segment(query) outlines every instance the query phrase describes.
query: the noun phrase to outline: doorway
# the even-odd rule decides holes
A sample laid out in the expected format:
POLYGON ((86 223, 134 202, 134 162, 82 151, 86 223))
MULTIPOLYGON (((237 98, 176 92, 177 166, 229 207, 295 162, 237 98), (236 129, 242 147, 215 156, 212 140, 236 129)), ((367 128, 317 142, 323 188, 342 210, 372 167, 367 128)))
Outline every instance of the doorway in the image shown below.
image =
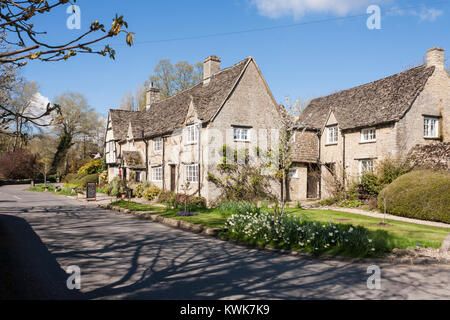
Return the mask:
POLYGON ((175 192, 176 188, 176 165, 170 165, 170 190, 173 192, 175 192))
POLYGON ((319 165, 315 164, 311 164, 308 166, 307 185, 307 198, 310 199, 317 199, 319 196, 319 188, 320 170, 319 165))

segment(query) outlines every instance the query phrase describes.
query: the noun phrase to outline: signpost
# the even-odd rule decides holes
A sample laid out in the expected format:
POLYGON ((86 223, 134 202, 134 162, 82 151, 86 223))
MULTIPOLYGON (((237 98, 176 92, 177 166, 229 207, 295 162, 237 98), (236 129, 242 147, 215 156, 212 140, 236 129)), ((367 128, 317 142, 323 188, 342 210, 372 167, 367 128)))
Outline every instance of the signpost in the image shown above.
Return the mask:
POLYGON ((86 186, 86 197, 87 201, 96 201, 96 195, 97 183, 93 182, 94 183, 87 183, 86 186))

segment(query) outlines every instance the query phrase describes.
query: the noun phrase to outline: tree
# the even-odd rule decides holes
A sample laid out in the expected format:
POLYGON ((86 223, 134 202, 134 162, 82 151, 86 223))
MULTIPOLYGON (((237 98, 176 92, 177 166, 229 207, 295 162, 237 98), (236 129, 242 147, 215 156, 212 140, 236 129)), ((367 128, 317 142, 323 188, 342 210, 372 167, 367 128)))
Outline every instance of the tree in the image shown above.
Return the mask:
POLYGON ((161 59, 155 67, 154 71, 154 75, 150 76, 150 82, 154 83, 154 86, 161 90, 160 93, 162 99, 172 96, 175 91, 175 81, 174 68, 169 59, 161 59))
POLYGON ((135 103, 135 99, 131 91, 128 91, 126 95, 122 98, 120 105, 120 109, 122 110, 135 111, 136 109, 135 103))
POLYGON ((47 176, 49 173, 51 169, 52 159, 50 158, 43 158, 37 161, 37 166, 38 170, 44 177, 44 186, 46 186, 47 182, 47 176))
POLYGON ((74 39, 66 40, 59 43, 48 43, 45 38, 47 37, 47 32, 39 30, 33 22, 33 18, 44 16, 48 17, 50 12, 57 8, 67 4, 75 4, 77 0, 49 0, 45 1, 37 0, 24 0, 19 2, 11 0, 0 0, 0 34, 4 34, 4 42, 9 46, 0 52, 0 64, 8 63, 15 64, 22 66, 31 60, 50 61, 59 61, 66 60, 80 53, 98 54, 104 56, 108 56, 114 59, 115 55, 115 51, 107 44, 103 50, 98 51, 92 50, 92 45, 106 39, 115 37, 122 33, 126 33, 126 42, 130 47, 133 43, 134 33, 122 29, 127 29, 128 25, 122 16, 115 15, 111 28, 107 31, 104 25, 97 20, 91 23, 89 30, 74 39))
POLYGON ((22 118, 25 123, 31 123, 38 126, 44 126, 39 120, 59 111, 59 105, 49 103, 40 114, 26 115, 21 115, 10 108, 2 96, 4 93, 8 94, 8 88, 15 83, 15 71, 14 66, 22 66, 33 60, 44 62, 55 61, 65 61, 79 53, 94 54, 115 58, 115 51, 107 43, 103 50, 97 51, 92 49, 93 45, 110 38, 116 37, 122 33, 126 34, 126 43, 131 46, 134 40, 134 33, 126 31, 128 25, 122 16, 116 15, 109 30, 97 20, 91 23, 89 30, 74 39, 62 40, 58 43, 50 43, 44 38, 48 37, 47 32, 39 30, 32 19, 44 16, 48 18, 51 11, 66 4, 75 4, 77 0, 25 0, 21 1, 5 0, 0 0, 0 66, 1 70, 0 83, 0 135, 11 134, 8 124, 18 117, 22 118))
POLYGON ((16 115, 14 117, 14 123, 13 121, 15 127, 13 151, 22 148, 25 142, 27 134, 29 133, 33 125, 29 122, 25 120, 27 116, 33 117, 35 114, 39 114, 39 106, 38 106, 35 98, 38 91, 38 84, 35 82, 30 82, 22 81, 15 89, 14 96, 12 100, 11 110, 13 110, 16 115))
POLYGON ((167 98, 180 91, 185 90, 191 87, 202 80, 203 76, 203 65, 201 62, 197 63, 193 66, 186 61, 181 61, 172 66, 170 59, 161 59, 155 67, 154 74, 150 76, 149 80, 153 83, 155 87, 161 90, 160 94, 162 99, 167 98))
MULTIPOLYGON (((54 129, 59 138, 59 142, 53 160, 51 172, 56 172, 59 167, 63 166, 63 173, 67 171, 67 165, 68 161, 67 157, 69 149, 77 143, 76 140, 81 138, 83 143, 87 141, 98 128, 100 124, 98 115, 88 104, 87 100, 82 94, 71 92, 67 92, 55 98, 56 103, 60 106, 60 114, 55 120, 54 129)), ((86 157, 87 152, 84 149, 83 156, 86 157)))

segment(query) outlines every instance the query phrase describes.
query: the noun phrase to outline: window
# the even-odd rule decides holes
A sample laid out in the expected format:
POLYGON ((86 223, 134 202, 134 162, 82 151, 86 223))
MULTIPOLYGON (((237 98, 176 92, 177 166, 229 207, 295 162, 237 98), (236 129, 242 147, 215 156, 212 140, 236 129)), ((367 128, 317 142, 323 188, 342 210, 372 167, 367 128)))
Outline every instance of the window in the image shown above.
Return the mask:
POLYGON ((235 127, 234 129, 233 127, 234 140, 237 141, 248 141, 250 140, 249 133, 249 129, 247 128, 243 128, 235 127))
POLYGON ((196 143, 198 142, 199 132, 199 128, 197 124, 193 125, 187 126, 187 143, 196 143))
POLYGON ((186 165, 186 181, 191 182, 198 182, 198 175, 199 173, 198 168, 199 168, 198 164, 189 164, 191 165, 186 165))
POLYGON ((438 118, 432 117, 425 117, 424 120, 424 137, 427 138, 438 138, 439 136, 439 122, 438 118))
POLYGON ((157 152, 163 151, 162 150, 162 140, 161 138, 158 138, 154 139, 153 143, 154 147, 154 151, 157 152))
POLYGON ((337 144, 338 142, 338 126, 327 127, 327 144, 337 144))
POLYGON ((363 129, 361 132, 361 142, 375 142, 376 140, 376 130, 375 128, 372 128, 368 129, 363 129))
POLYGON ((289 170, 289 178, 294 179, 298 179, 298 169, 296 168, 292 168, 290 169, 289 170))
POLYGON ((364 173, 370 172, 373 172, 373 160, 371 159, 366 159, 364 160, 360 160, 359 163, 359 173, 361 177, 364 173))
POLYGON ((158 167, 156 167, 152 168, 152 180, 155 181, 162 181, 162 166, 158 167))

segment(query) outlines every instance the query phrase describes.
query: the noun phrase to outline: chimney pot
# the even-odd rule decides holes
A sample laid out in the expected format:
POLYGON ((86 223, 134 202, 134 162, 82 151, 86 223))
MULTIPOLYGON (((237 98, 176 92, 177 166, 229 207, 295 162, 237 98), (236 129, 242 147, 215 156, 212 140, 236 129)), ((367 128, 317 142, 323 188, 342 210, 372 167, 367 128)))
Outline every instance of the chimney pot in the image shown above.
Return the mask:
POLYGON ((148 90, 147 88, 146 95, 146 110, 149 110, 152 104, 157 102, 160 101, 161 97, 160 96, 160 89, 154 87, 154 83, 152 82, 151 81, 148 90))
POLYGON ((208 57, 204 60, 203 71, 203 80, 209 82, 209 78, 216 73, 220 71, 221 65, 221 60, 218 56, 213 55, 208 57))
POLYGON ((427 67, 435 66, 438 69, 444 69, 445 56, 445 52, 443 48, 435 47, 433 47, 427 51, 427 67))

